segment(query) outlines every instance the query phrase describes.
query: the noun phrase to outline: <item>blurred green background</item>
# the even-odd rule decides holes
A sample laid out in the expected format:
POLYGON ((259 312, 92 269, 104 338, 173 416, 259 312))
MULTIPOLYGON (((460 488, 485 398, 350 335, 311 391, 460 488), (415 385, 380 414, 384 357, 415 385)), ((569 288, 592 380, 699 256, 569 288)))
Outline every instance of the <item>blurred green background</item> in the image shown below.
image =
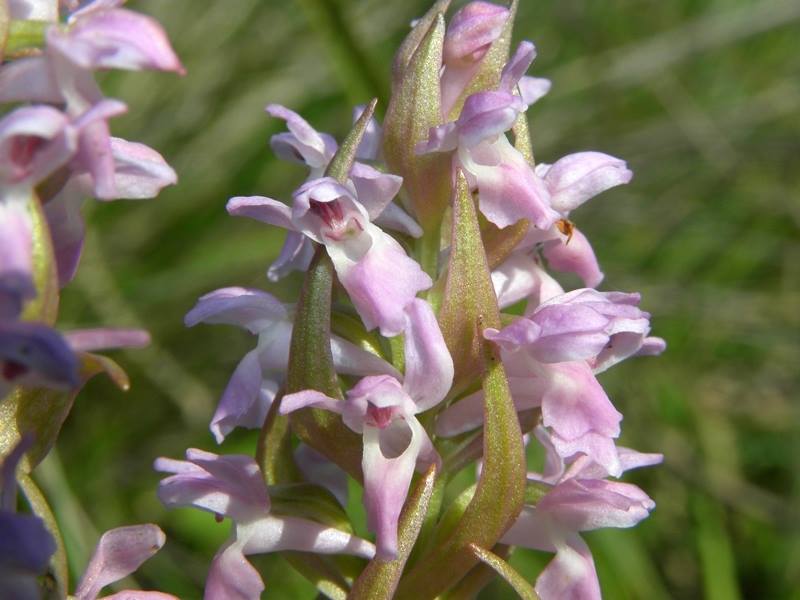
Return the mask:
MULTIPOLYGON (((553 79, 553 92, 528 111, 538 160, 550 162, 571 151, 596 149, 627 159, 635 174, 632 184, 603 194, 572 215, 593 243, 606 274, 603 289, 641 290, 656 333, 668 339, 669 349, 661 358, 630 360, 601 376, 611 398, 624 414, 622 444, 642 450, 664 452, 666 464, 625 477, 643 487, 658 503, 653 515, 633 531, 610 530, 588 533, 606 598, 652 599, 669 598, 800 598, 800 412, 795 401, 800 363, 800 4, 794 0, 617 0, 604 2, 522 0, 514 38, 534 40, 540 52, 531 73, 553 79)), ((181 319, 200 294, 227 285, 260 286, 289 301, 295 296, 298 278, 268 286, 264 270, 279 248, 283 233, 255 222, 227 217, 223 207, 229 196, 259 194, 286 199, 304 176, 304 169, 274 160, 267 138, 283 126, 262 112, 268 102, 280 102, 302 113, 316 128, 341 137, 349 128, 351 106, 376 95, 386 100, 389 62, 411 19, 426 11, 428 0, 226 0, 130 1, 129 6, 160 18, 189 72, 185 78, 149 73, 110 73, 103 79, 104 90, 130 104, 130 114, 114 120, 114 134, 153 145, 176 168, 181 182, 153 201, 86 204, 91 230, 78 279, 63 294, 62 326, 111 325, 145 327, 154 335, 151 348, 117 356, 135 382, 126 395, 99 378, 79 397, 54 454, 38 472, 65 525, 74 571, 80 573, 99 532, 121 524, 160 522, 168 535, 167 546, 136 575, 139 585, 199 599, 208 564, 228 529, 203 512, 164 510, 154 495, 159 476, 150 467, 155 456, 180 457, 187 446, 216 450, 206 424, 235 364, 255 342, 246 332, 222 325, 185 329, 181 319)), ((259 558, 270 598, 311 598, 315 592, 278 557, 259 558)), ((532 581, 550 555, 520 550, 512 562, 532 581)), ((221 450, 252 452, 255 434, 233 434, 221 450)), ((513 598, 508 588, 498 583, 485 590, 482 598, 513 598)))

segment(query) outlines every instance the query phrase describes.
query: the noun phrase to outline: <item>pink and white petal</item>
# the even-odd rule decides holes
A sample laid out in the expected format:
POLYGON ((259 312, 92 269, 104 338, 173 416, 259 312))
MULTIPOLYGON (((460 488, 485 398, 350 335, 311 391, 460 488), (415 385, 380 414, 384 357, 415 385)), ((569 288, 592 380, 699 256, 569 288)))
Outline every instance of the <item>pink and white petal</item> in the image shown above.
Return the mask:
POLYGON ((175 172, 158 152, 143 144, 112 137, 111 142, 111 148, 115 164, 115 181, 118 198, 137 199, 152 198, 158 195, 162 188, 177 183, 177 176, 175 172))
POLYGON ((48 48, 54 48, 77 65, 88 70, 105 69, 154 70, 169 71, 185 74, 184 69, 169 42, 167 35, 158 21, 145 15, 125 9, 95 10, 75 20, 70 29, 65 33, 52 28, 47 35, 48 48))
POLYGON ((528 41, 522 41, 503 69, 499 85, 499 89, 511 92, 516 87, 518 83, 530 66, 537 54, 534 44, 528 41))
POLYGON ((619 477, 622 473, 622 469, 615 444, 613 438, 603 434, 591 431, 572 439, 565 439, 554 430, 552 437, 553 444, 558 454, 568 461, 579 455, 585 455, 592 461, 596 463, 607 473, 613 477, 619 477))
POLYGON ((139 329, 105 328, 88 329, 76 330, 64 333, 64 337, 74 352, 90 352, 120 348, 141 348, 149 345, 151 338, 147 331, 139 329))
POLYGON ((443 437, 452 437, 483 425, 484 419, 483 403, 484 396, 482 391, 478 391, 461 399, 449 406, 437 416, 436 425, 436 435, 443 437))
POLYGON ((258 428, 262 426, 271 402, 277 391, 278 385, 275 381, 265 379, 259 361, 258 351, 254 350, 245 355, 236 368, 223 393, 210 424, 210 429, 218 444, 223 442, 226 435, 236 427, 258 428))
POLYGON ((364 476, 364 501, 369 529, 376 533, 377 557, 382 560, 391 560, 397 557, 397 528, 399 516, 408 493, 408 489, 416 466, 418 456, 423 444, 423 437, 427 435, 413 416, 409 421, 399 420, 394 421, 406 425, 410 430, 410 439, 407 447, 400 453, 390 457, 384 455, 381 440, 385 432, 375 427, 364 426, 364 446, 362 464, 364 476))
MULTIPOLYGON (((575 440, 590 432, 595 432, 609 438, 617 437, 620 432, 619 423, 623 417, 613 406, 599 383, 586 363, 581 362, 551 364, 546 366, 547 387, 542 400, 542 413, 544 426, 551 427, 563 440, 575 440)), ((569 456, 559 451, 563 457, 569 456)))
POLYGON ((625 528, 632 527, 648 516, 655 504, 641 489, 632 484, 596 479, 576 479, 572 478, 560 483, 537 502, 537 509, 546 512, 566 530, 573 531, 585 531, 608 527, 625 528))
POLYGON ((335 335, 331 335, 331 349, 335 368, 338 373, 356 375, 368 375, 385 374, 400 379, 401 375, 394 367, 382 358, 347 341, 335 335))
POLYGON ((564 599, 587 600, 602 600, 596 571, 590 550, 583 540, 576 534, 571 534, 560 544, 555 557, 545 568, 536 580, 535 591, 541 600, 560 600, 564 599))
POLYGON ((270 502, 261 472, 253 458, 245 455, 230 455, 222 456, 190 448, 186 453, 187 461, 180 461, 164 458, 157 459, 154 464, 155 470, 174 474, 161 481, 158 488, 158 498, 168 507, 194 507, 219 515, 225 515, 237 521, 248 521, 259 517, 269 512, 270 502))
POLYGON ((552 83, 550 79, 527 76, 523 76, 518 83, 519 91, 524 103, 529 106, 533 104, 546 95, 552 87, 552 83))
POLYGON ((208 572, 203 600, 259 600, 264 589, 264 584, 257 570, 247 561, 238 544, 228 544, 220 549, 214 558, 208 572))
POLYGON ((33 246, 31 217, 27 202, 22 199, 12 199, 0 197, 0 305, 0 316, 14 318, 18 315, 24 302, 33 298, 36 294, 33 279, 33 246))
POLYGON ((232 324, 248 329, 252 334, 257 334, 277 321, 288 320, 288 312, 285 306, 269 293, 253 288, 229 287, 219 289, 202 296, 191 310, 185 315, 184 322, 187 327, 191 327, 201 322, 215 324, 232 324))
POLYGON ((453 361, 445 342, 432 308, 425 300, 413 298, 406 307, 407 324, 404 334, 405 375, 402 386, 416 404, 416 412, 423 412, 433 407, 443 400, 452 385, 454 373, 453 361))
POLYGON ((311 447, 301 442, 294 451, 295 462, 307 481, 320 486, 331 492, 343 508, 347 505, 348 495, 348 481, 347 474, 339 467, 311 447))
MULTIPOLYGON (((370 118, 361 141, 356 152, 356 158, 364 160, 378 160, 380 154, 382 142, 382 129, 374 116, 370 118)), ((361 117, 367 105, 357 105, 353 110, 353 124, 361 117)))
POLYGON ((643 341, 641 346, 636 354, 638 356, 655 356, 659 355, 666 350, 667 343, 663 338, 651 336, 653 337, 646 337, 643 341))
POLYGON ((44 209, 51 235, 59 280, 59 285, 63 287, 72 280, 77 270, 82 252, 85 234, 85 223, 81 213, 81 207, 85 198, 91 196, 91 181, 88 175, 73 175, 59 193, 44 205, 44 209))
POLYGON ((303 162, 313 169, 324 169, 332 158, 337 148, 336 141, 329 135, 318 132, 306 121, 300 115, 284 106, 276 104, 271 104, 266 107, 267 113, 276 118, 282 119, 286 122, 289 132, 275 135, 270 139, 270 144, 273 150, 280 158, 294 162, 303 162))
POLYGON ((382 172, 364 163, 355 162, 350 171, 349 176, 355 188, 358 200, 366 209, 371 221, 381 215, 401 188, 403 179, 399 176, 382 172))
POLYGON ((276 282, 293 271, 299 271, 303 272, 307 271, 313 257, 314 247, 310 239, 302 233, 290 230, 287 233, 285 240, 278 257, 270 266, 267 272, 267 276, 270 281, 276 282))
POLYGON ((561 213, 567 214, 591 198, 613 187, 628 183, 633 175, 623 160, 600 152, 581 152, 564 156, 551 166, 544 177, 552 196, 552 206, 561 213))
POLYGON ((154 591, 127 590, 126 590, 106 596, 103 596, 103 600, 181 600, 176 596, 162 592, 154 591))
POLYGON ((516 120, 519 113, 525 111, 525 106, 520 97, 505 91, 485 91, 468 96, 457 122, 459 141, 459 146, 471 148, 485 141, 490 142, 510 129, 516 120))
POLYGON ((444 41, 443 54, 443 61, 446 65, 477 62, 484 56, 490 44, 500 36, 509 15, 508 8, 484 1, 471 1, 453 15, 448 25, 444 41))
POLYGON ((430 277, 422 270, 417 262, 407 256, 402 247, 390 236, 371 223, 366 223, 365 234, 372 238, 369 250, 356 261, 350 259, 345 248, 332 244, 326 245, 341 282, 368 330, 379 327, 383 336, 395 336, 405 328, 405 306, 422 290, 429 288, 432 284, 430 277))
POLYGON ((9 15, 12 20, 29 20, 55 22, 59 19, 59 0, 8 0, 8 7, 9 15))
POLYGON ((348 554, 370 559, 375 555, 375 548, 372 543, 340 530, 323 525, 306 519, 287 516, 266 515, 261 518, 247 523, 237 524, 236 535, 242 546, 243 554, 254 554, 290 550, 320 554, 348 554))
POLYGON ((56 80, 53 75, 49 62, 44 56, 22 58, 3 64, 0 68, 0 102, 35 102, 57 104, 65 102, 56 80))
POLYGON ((583 233, 576 228, 573 228, 571 240, 567 241, 558 239, 546 242, 543 248, 543 253, 550 267, 556 271, 576 273, 587 287, 595 288, 602 282, 604 275, 600 268, 592 247, 590 243, 583 233))
POLYGON ((104 586, 119 580, 134 572, 144 562, 154 555, 163 545, 166 539, 164 534, 156 525, 146 524, 113 529, 104 533, 97 545, 88 566, 75 591, 76 600, 94 600, 104 586))
POLYGON ((415 220, 404 210, 394 203, 389 203, 380 215, 372 220, 375 224, 384 229, 391 229, 408 235, 414 238, 418 238, 422 236, 423 230, 415 220))
POLYGON ((457 149, 459 143, 458 134, 458 128, 456 122, 450 122, 430 128, 428 139, 420 142, 415 146, 415 153, 419 155, 434 152, 445 152, 457 149))
POLYGON ((330 397, 320 392, 313 390, 306 390, 287 395, 282 398, 279 413, 285 415, 300 409, 312 407, 327 410, 341 414, 344 408, 344 402, 330 397))
POLYGON ((560 216, 550 207, 548 191, 542 180, 535 175, 526 161, 509 143, 505 136, 500 136, 495 142, 482 144, 468 150, 459 147, 458 157, 466 173, 468 180, 479 189, 479 208, 487 219, 502 229, 524 218, 529 219, 534 227, 544 230, 549 229, 560 216))
POLYGON ((292 222, 291 209, 283 203, 270 198, 258 196, 252 196, 250 197, 235 197, 230 199, 226 205, 226 209, 228 213, 234 216, 242 216, 252 218, 268 224, 274 225, 292 231, 296 230, 292 222))

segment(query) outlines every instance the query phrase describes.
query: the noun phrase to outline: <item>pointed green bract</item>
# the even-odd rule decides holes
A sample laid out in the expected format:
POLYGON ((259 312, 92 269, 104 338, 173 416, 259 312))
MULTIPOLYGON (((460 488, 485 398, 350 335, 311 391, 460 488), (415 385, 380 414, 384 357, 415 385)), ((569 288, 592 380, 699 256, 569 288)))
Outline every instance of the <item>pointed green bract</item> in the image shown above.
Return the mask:
POLYGON ((333 564, 330 557, 304 552, 284 552, 283 555, 291 566, 317 588, 325 598, 329 598, 333 600, 345 600, 347 596, 348 583, 333 564))
MULTIPOLYGON (((308 270, 297 306, 290 349, 286 389, 290 393, 311 389, 319 391, 331 397, 342 399, 330 349, 330 315, 331 297, 334 274, 333 266, 323 246, 319 246, 308 270)), ((355 478, 361 480, 361 438, 343 424, 339 415, 318 409, 307 408, 292 413, 290 420, 293 430, 300 439, 337 464, 355 478)))
POLYGON ((36 297, 26 303, 20 319, 28 321, 38 321, 50 325, 54 324, 57 316, 59 300, 59 289, 57 273, 50 232, 44 212, 38 197, 32 192, 28 208, 31 219, 32 233, 32 249, 33 277, 36 290, 36 297))
POLYGON ((484 56, 477 72, 454 105, 447 120, 456 120, 460 114, 467 97, 477 92, 496 88, 499 83, 502 70, 509 59, 513 27, 518 5, 518 0, 512 0, 509 6, 509 15, 501 35, 494 41, 484 56))
POLYGON ((290 429, 288 416, 279 414, 280 403, 283 396, 283 389, 277 395, 270 408, 260 431, 257 446, 255 458, 267 484, 273 484, 297 481, 302 481, 302 476, 294 461, 292 451, 290 429))
POLYGON ((355 158, 356 153, 375 110, 377 103, 377 99, 373 99, 367 106, 349 133, 340 146, 326 169, 326 176, 332 177, 342 183, 346 183, 355 158))
POLYGON ((290 484, 270 485, 268 489, 271 503, 271 512, 280 515, 309 519, 349 533, 353 533, 351 524, 345 512, 331 492, 323 487, 310 483, 288 483, 290 484))
POLYGON ((21 56, 32 51, 43 47, 45 43, 45 35, 46 29, 53 24, 47 21, 31 20, 12 20, 8 22, 3 54, 6 56, 21 56))
POLYGON ((452 0, 438 0, 417 22, 410 33, 405 38, 398 50, 395 56, 392 70, 393 76, 393 93, 395 92, 394 88, 401 85, 406 70, 414 54, 431 26, 438 19, 440 15, 444 15, 452 0))
POLYGON ((459 392, 472 381, 479 370, 481 347, 481 337, 477 327, 478 319, 482 319, 484 327, 500 327, 499 314, 496 297, 491 280, 473 199, 463 172, 459 170, 453 209, 452 241, 445 290, 439 317, 440 326, 455 366, 455 375, 452 394, 459 392))
POLYGON ((498 555, 475 544, 470 544, 470 549, 477 558, 490 567, 506 581, 514 590, 522 600, 538 600, 539 598, 533 588, 511 565, 498 555))
POLYGON ((10 24, 10 17, 7 2, 7 0, 0 0, 0 62, 2 62, 4 58, 10 24))
POLYGON ((370 562, 355 582, 349 596, 350 600, 391 600, 403 570, 425 520, 429 505, 434 492, 437 474, 435 463, 419 481, 407 500, 398 524, 398 557, 392 561, 382 561, 375 559, 370 562))
POLYGON ((457 358, 468 357, 457 364, 464 379, 480 374, 484 396, 483 468, 473 496, 453 530, 401 580, 397 598, 410 600, 422 597, 435 597, 461 579, 478 561, 468 547, 472 543, 492 548, 517 516, 522 507, 525 485, 526 469, 521 430, 498 349, 491 343, 482 338, 482 332, 486 327, 499 325, 499 313, 481 238, 474 204, 464 175, 459 171, 453 213, 453 232, 448 277, 440 319, 443 332, 452 355, 457 358))
POLYGON ((390 171, 403 177, 405 189, 417 220, 427 236, 432 237, 438 244, 439 228, 450 194, 450 156, 446 153, 416 154, 415 148, 418 143, 428 139, 429 129, 442 123, 439 73, 442 62, 442 53, 445 28, 443 15, 438 12, 410 59, 402 77, 393 90, 384 122, 383 152, 390 171))

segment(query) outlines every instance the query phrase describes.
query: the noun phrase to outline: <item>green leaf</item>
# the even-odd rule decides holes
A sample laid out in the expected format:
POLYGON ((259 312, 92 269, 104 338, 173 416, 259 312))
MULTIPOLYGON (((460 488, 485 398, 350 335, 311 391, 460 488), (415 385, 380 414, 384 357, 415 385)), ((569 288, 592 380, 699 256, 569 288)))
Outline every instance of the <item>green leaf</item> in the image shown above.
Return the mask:
POLYGON ((394 87, 384 122, 383 152, 390 172, 403 176, 405 189, 416 217, 424 231, 425 236, 438 246, 439 227, 450 197, 451 157, 449 153, 416 154, 415 147, 418 142, 427 140, 430 128, 442 123, 439 73, 442 62, 442 52, 445 27, 443 15, 436 12, 419 44, 411 56, 402 78, 394 87))
POLYGON ((358 148, 366 131, 368 125, 374 113, 377 103, 377 99, 373 99, 367 106, 349 133, 340 146, 326 169, 326 176, 332 177, 343 183, 347 182, 355 157, 358 148))
POLYGON ((43 47, 45 43, 45 35, 46 29, 53 24, 47 21, 31 20, 12 20, 8 23, 7 36, 5 42, 4 53, 6 57, 15 57, 22 56, 32 51, 43 47))
POLYGON ((513 27, 518 5, 518 0, 512 0, 509 7, 509 15, 501 35, 494 41, 484 56, 477 72, 451 110, 448 120, 456 120, 460 114, 467 97, 477 92, 494 89, 498 86, 502 70, 509 59, 513 27))
POLYGON ((271 512, 282 515, 309 519, 349 533, 353 533, 351 524, 345 512, 331 492, 321 486, 310 483, 287 483, 289 484, 269 485, 269 492, 271 503, 271 512))
POLYGON ((324 596, 333 600, 346 600, 348 587, 347 582, 332 563, 330 557, 300 552, 284 552, 283 555, 292 566, 321 592, 324 596))
POLYGON ((426 518, 430 502, 434 492, 437 476, 436 465, 431 465, 427 472, 419 481, 407 500, 399 519, 398 528, 398 557, 392 561, 381 561, 375 558, 371 561, 356 580, 348 597, 351 600, 377 600, 382 599, 391 600, 403 570, 426 518))
POLYGON ((292 451, 290 429, 288 416, 279 414, 280 403, 284 395, 283 388, 278 393, 270 408, 260 431, 256 451, 256 460, 267 484, 275 484, 289 482, 302 481, 302 476, 295 463, 292 451))
POLYGON ((37 296, 26 304, 21 316, 22 320, 43 322, 52 326, 57 318, 59 299, 59 288, 55 262, 50 232, 42 206, 36 194, 32 193, 27 206, 31 220, 32 230, 32 249, 33 277, 37 296))
POLYGON ((538 600, 538 596, 531 585, 507 562, 504 559, 490 551, 480 547, 476 544, 470 544, 470 549, 477 558, 490 567, 506 581, 514 590, 522 600, 538 600))
POLYGON ((0 0, 0 64, 4 59, 5 50, 7 42, 10 24, 10 16, 7 3, 7 0, 0 0))
POLYGON ((20 468, 22 472, 29 473, 41 462, 53 446, 63 425, 82 386, 90 379, 101 372, 105 372, 115 384, 123 390, 129 389, 129 380, 123 369, 114 361, 107 357, 82 352, 80 370, 81 385, 75 390, 67 391, 44 388, 15 388, 0 404, 0 455, 5 455, 20 441, 22 433, 31 432, 36 436, 33 445, 22 459, 20 468))
POLYGON ((484 396, 484 417, 483 466, 475 493, 452 532, 426 556, 401 580, 397 597, 403 599, 435 597, 456 583, 475 565, 477 560, 469 548, 470 543, 492 548, 518 515, 523 503, 526 469, 521 430, 498 349, 480 335, 486 326, 499 325, 499 314, 477 222, 475 207, 463 174, 459 171, 453 218, 453 230, 450 263, 444 302, 440 318, 443 332, 451 353, 458 357, 457 352, 469 353, 474 374, 480 374, 484 396))
MULTIPOLYGON (((319 246, 307 273, 297 306, 290 350, 286 389, 288 394, 312 388, 334 398, 342 399, 330 349, 330 312, 332 288, 334 273, 332 264, 323 246, 319 246)), ((339 415, 319 409, 307 408, 291 413, 290 421, 292 429, 300 439, 338 465, 358 480, 362 480, 361 463, 362 439, 343 424, 339 415)))

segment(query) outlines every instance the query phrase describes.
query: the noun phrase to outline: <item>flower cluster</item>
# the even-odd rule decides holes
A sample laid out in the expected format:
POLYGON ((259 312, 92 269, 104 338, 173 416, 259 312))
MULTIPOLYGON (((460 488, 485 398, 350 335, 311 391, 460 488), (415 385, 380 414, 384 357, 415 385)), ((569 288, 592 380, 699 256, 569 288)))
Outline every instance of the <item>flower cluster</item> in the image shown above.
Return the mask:
MULTIPOLYGON (((125 0, 64 1, 54 0, 4 0, 0 5, 0 103, 4 103, 0 125, 0 456, 4 457, 0 517, 0 595, 4 598, 40 598, 39 576, 49 571, 55 578, 56 593, 63 597, 67 591, 66 575, 56 565, 66 563, 55 532, 38 517, 50 512, 46 506, 38 505, 29 474, 49 451, 80 387, 89 377, 104 370, 123 389, 129 385, 124 371, 109 358, 91 353, 96 350, 147 345, 149 337, 145 331, 101 328, 62 332, 56 329, 59 290, 75 276, 85 236, 81 208, 84 199, 153 198, 164 186, 176 183, 176 174, 159 153, 145 145, 111 136, 108 119, 126 111, 125 103, 104 96, 93 73, 109 69, 184 71, 159 23, 148 17, 121 7, 125 0), (22 487, 35 515, 16 513, 16 480, 28 482, 22 487)), ((114 529, 103 535, 74 597, 89 600, 98 596, 103 587, 128 575, 164 544, 164 534, 153 524, 114 529)), ((124 598, 173 598, 156 592, 124 592, 124 598)))
MULTIPOLYGON (((510 40, 515 9, 476 0, 459 9, 445 27, 446 1, 440 1, 414 25, 395 58, 392 93, 382 125, 374 118, 375 102, 356 108, 354 128, 341 145, 288 108, 272 104, 265 109, 287 127, 269 141, 278 157, 307 167, 307 178, 286 201, 258 196, 230 198, 226 210, 286 230, 285 245, 266 273, 273 283, 298 270, 306 279, 298 304, 286 305, 261 289, 224 288, 202 296, 185 321, 235 324, 258 336, 257 346, 237 365, 210 425, 218 443, 237 427, 262 430, 256 460, 189 449, 186 462, 159 458, 155 468, 169 473, 158 493, 168 506, 193 506, 233 519, 232 535, 213 561, 205 598, 258 599, 264 583, 244 555, 290 549, 323 554, 348 553, 372 560, 354 580, 338 579, 348 597, 435 597, 459 582, 497 543, 524 546, 556 553, 534 586, 541 598, 599 598, 599 586, 590 551, 577 533, 601 527, 630 527, 647 516, 655 504, 638 486, 612 481, 629 469, 661 462, 661 455, 639 453, 617 445, 622 417, 597 380, 597 374, 631 356, 659 354, 666 344, 650 334, 649 314, 639 308, 639 294, 596 290, 604 278, 591 244, 572 221, 572 211, 598 194, 632 180, 625 161, 596 151, 577 152, 547 164, 533 162, 526 111, 550 89, 550 81, 525 75, 536 55, 534 44, 524 41, 512 51, 510 40), (363 484, 363 505, 375 545, 355 537, 342 511, 348 475, 363 484), (442 506, 442 493, 455 473, 475 460, 480 466, 477 485, 464 491, 452 507, 442 506), (567 291, 552 273, 577 274, 585 287, 567 291), (526 452, 543 460, 543 473, 524 473, 526 452), (270 495, 292 489, 292 502, 270 503, 270 495)), ((497 556, 489 563, 502 576, 521 585, 509 565, 497 556)))

